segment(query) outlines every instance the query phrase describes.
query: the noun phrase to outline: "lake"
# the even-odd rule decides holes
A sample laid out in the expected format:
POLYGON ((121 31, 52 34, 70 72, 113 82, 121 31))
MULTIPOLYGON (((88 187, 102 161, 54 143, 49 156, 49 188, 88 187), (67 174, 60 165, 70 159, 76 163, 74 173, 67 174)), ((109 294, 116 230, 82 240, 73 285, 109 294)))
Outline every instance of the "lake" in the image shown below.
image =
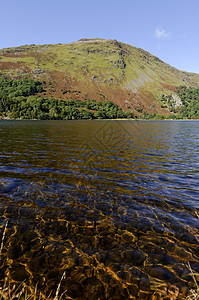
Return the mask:
POLYGON ((7 220, 8 223, 1 260, 1 278, 8 277, 11 283, 25 280, 32 288, 36 285, 47 294, 57 286, 64 271, 66 276, 62 283, 62 291, 67 291, 63 299, 160 299, 185 299, 188 291, 195 286, 188 266, 189 262, 193 271, 199 274, 199 121, 155 121, 109 120, 45 121, 13 121, 1 120, 0 125, 0 199, 1 237, 7 220))

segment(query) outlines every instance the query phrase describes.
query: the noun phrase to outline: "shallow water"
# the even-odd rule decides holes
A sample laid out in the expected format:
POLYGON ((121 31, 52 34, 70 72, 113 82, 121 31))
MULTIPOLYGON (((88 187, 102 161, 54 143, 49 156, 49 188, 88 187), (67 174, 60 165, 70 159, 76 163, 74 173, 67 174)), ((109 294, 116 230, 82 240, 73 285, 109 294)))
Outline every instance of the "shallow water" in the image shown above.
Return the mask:
POLYGON ((159 299, 158 295, 164 299, 184 299, 189 289, 194 285, 187 266, 189 261, 194 272, 199 273, 199 184, 199 121, 131 121, 93 120, 91 121, 0 121, 0 213, 2 233, 6 219, 8 224, 3 252, 1 275, 2 279, 6 275, 14 281, 20 281, 26 279, 33 287, 36 283, 47 292, 56 286, 62 274, 66 271, 66 278, 62 283, 63 290, 67 289, 66 299, 125 299, 159 299))

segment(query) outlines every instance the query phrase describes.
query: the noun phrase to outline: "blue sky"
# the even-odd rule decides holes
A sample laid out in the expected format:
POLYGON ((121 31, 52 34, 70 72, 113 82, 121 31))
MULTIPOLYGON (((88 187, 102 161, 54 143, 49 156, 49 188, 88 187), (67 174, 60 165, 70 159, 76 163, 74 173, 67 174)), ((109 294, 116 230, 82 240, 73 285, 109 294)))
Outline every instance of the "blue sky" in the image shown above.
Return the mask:
POLYGON ((50 0, 11 0, 7 1, 1 1, 0 36, 0 48, 18 46, 26 44, 69 43, 82 38, 96 38, 115 39, 143 49, 158 57, 173 66, 181 70, 199 73, 199 0, 114 0, 58 0, 54 1, 50 0))

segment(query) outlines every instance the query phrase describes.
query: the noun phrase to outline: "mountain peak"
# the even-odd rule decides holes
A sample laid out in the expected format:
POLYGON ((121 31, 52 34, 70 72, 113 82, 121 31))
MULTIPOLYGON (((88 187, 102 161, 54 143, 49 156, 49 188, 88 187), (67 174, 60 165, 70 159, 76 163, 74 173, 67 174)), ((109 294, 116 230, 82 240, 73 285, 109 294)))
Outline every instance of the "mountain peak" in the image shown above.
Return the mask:
POLYGON ((103 41, 106 39, 98 38, 82 38, 77 41, 78 42, 94 42, 99 41, 103 41))
POLYGON ((18 78, 27 77, 34 78, 45 81, 47 86, 45 96, 66 100, 77 99, 81 100, 90 99, 94 99, 99 100, 108 99, 114 102, 124 109, 133 111, 137 110, 165 114, 169 113, 167 109, 162 106, 159 99, 161 94, 167 95, 175 92, 176 87, 180 85, 193 86, 199 87, 199 75, 180 71, 163 62, 157 57, 139 48, 120 42, 115 39, 87 38, 82 38, 76 42, 68 44, 46 45, 27 45, 19 47, 4 49, 0 51, 0 76, 11 78, 18 78))

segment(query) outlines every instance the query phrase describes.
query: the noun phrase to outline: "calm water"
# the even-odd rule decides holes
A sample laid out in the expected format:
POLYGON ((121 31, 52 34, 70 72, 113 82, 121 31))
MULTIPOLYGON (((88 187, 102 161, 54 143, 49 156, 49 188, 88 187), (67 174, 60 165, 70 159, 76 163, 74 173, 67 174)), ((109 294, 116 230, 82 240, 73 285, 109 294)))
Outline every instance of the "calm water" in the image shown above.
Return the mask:
POLYGON ((1 277, 7 276, 14 281, 26 280, 32 287, 37 283, 47 293, 55 287, 64 271, 67 277, 62 283, 63 290, 68 289, 64 299, 160 299, 185 299, 188 290, 194 286, 187 264, 189 261, 194 272, 199 272, 199 121, 115 121, 97 120, 95 121, 0 121, 0 203, 1 233, 7 219, 8 225, 1 263, 1 277))

